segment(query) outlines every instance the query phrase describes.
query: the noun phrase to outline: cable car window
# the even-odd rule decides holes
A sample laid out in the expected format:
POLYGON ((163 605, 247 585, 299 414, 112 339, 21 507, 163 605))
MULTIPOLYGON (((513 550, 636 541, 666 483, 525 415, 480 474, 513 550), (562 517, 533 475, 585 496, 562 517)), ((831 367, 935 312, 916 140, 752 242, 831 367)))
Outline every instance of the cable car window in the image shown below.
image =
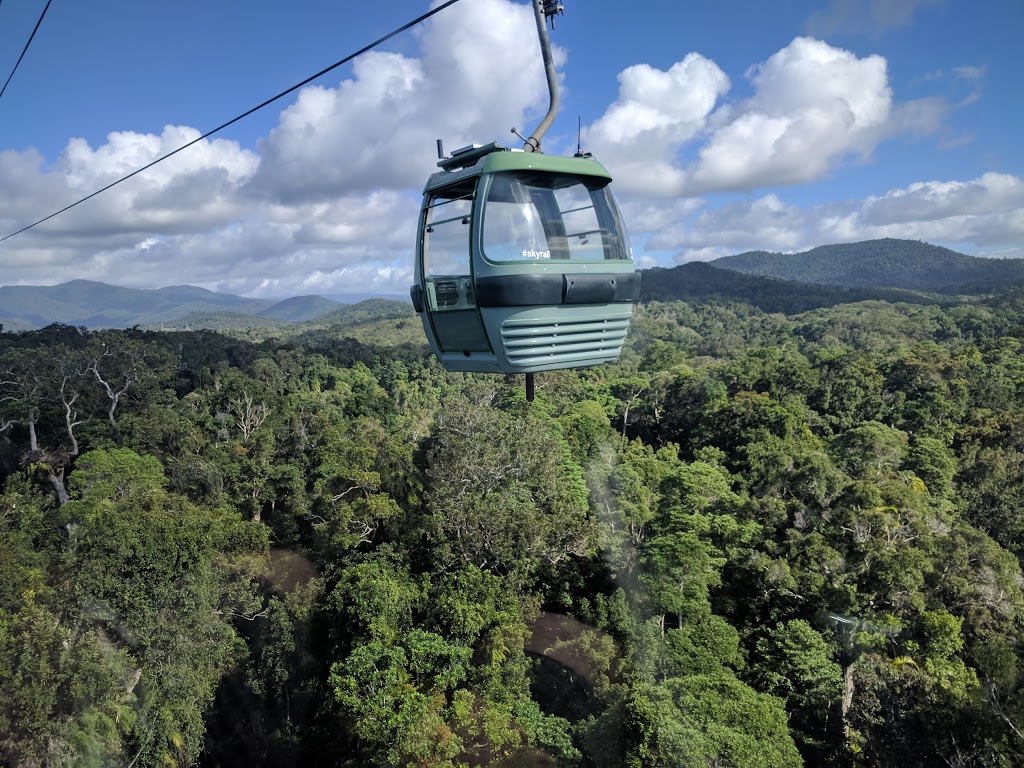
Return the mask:
POLYGON ((609 259, 629 259, 630 253, 621 221, 606 180, 562 174, 526 172, 495 174, 491 179, 484 210, 483 233, 483 253, 491 261, 566 260, 595 261, 609 259))
POLYGON ((424 275, 434 275, 470 275, 470 224, 474 185, 470 183, 440 190, 434 194, 426 207, 423 241, 424 275))

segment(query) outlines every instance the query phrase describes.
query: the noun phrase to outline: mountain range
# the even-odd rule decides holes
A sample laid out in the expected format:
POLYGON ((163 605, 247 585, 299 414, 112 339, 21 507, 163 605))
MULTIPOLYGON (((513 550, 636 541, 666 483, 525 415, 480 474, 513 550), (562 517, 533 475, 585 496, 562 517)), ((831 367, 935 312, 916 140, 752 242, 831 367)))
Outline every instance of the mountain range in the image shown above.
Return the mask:
MULTIPOLYGON (((667 269, 655 268, 642 272, 641 300, 694 300, 717 298, 747 301, 769 311, 792 312, 871 299, 912 302, 937 301, 935 294, 988 293, 1024 284, 1024 260, 977 258, 918 241, 885 239, 825 246, 794 254, 752 251, 704 263, 691 263, 667 269)), ((245 298, 186 285, 149 290, 126 288, 81 279, 54 286, 0 286, 0 324, 7 330, 26 330, 56 323, 94 328, 139 326, 152 329, 209 328, 275 328, 313 321, 328 327, 336 319, 400 317, 410 313, 406 297, 376 294, 291 297, 283 300, 245 298)))
POLYGON ((789 281, 850 288, 889 288, 942 293, 969 293, 986 292, 999 287, 1024 284, 1024 260, 975 257, 919 241, 892 239, 877 239, 863 242, 820 246, 804 252, 789 254, 753 251, 720 258, 710 263, 716 267, 759 277, 771 277, 789 281))
POLYGON ((122 328, 136 326, 151 328, 212 328, 246 326, 268 327, 308 321, 325 316, 346 306, 380 296, 376 294, 334 295, 327 297, 316 295, 292 297, 283 300, 246 298, 187 285, 171 286, 158 289, 134 289, 85 280, 76 280, 53 286, 0 286, 0 322, 6 330, 26 330, 56 323, 93 328, 122 328))

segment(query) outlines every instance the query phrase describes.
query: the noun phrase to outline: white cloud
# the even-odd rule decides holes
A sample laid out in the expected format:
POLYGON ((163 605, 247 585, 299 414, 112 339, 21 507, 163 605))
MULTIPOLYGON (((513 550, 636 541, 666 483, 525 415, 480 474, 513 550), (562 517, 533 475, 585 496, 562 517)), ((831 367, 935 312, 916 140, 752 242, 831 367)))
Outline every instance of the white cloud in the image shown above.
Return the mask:
POLYGON ((985 66, 964 65, 953 68, 954 75, 959 79, 973 83, 982 80, 986 73, 987 68, 985 66))
POLYGON ((20 152, 7 150, 0 152, 0 223, 7 232, 31 222, 33 217, 39 217, 41 211, 54 206, 54 201, 62 201, 69 196, 66 183, 58 174, 48 174, 43 171, 44 159, 34 148, 20 152))
MULTIPOLYGON (((113 181, 197 139, 201 133, 192 127, 167 125, 160 136, 125 131, 109 133, 107 143, 93 150, 84 139, 76 138, 70 140, 59 163, 69 187, 77 192, 91 192, 97 182, 113 181)), ((251 151, 241 149, 236 142, 219 139, 206 139, 148 170, 142 178, 150 189, 164 187, 180 181, 181 177, 199 173, 207 173, 212 169, 219 171, 227 183, 236 185, 253 175, 259 163, 258 157, 251 151)))
POLYGON ((131 240, 126 237, 74 263, 75 276, 140 287, 178 283, 191 283, 218 290, 249 295, 295 295, 313 292, 343 293, 374 290, 401 292, 411 281, 410 245, 414 238, 418 201, 410 195, 380 191, 367 196, 349 196, 326 202, 291 206, 267 205, 242 218, 194 232, 131 240), (394 282, 382 288, 381 274, 394 282), (315 275, 317 291, 311 291, 310 278, 315 275))
POLYGON ((677 222, 702 208, 705 201, 701 198, 679 198, 667 200, 627 195, 618 201, 624 218, 629 224, 629 230, 639 233, 656 232, 677 222))
POLYGON ((1010 174, 987 173, 977 179, 966 182, 943 182, 935 181, 916 183, 905 188, 890 191, 881 196, 869 198, 863 205, 860 220, 868 226, 884 226, 906 222, 927 222, 960 217, 987 217, 1004 216, 1024 209, 1024 181, 1010 174))
MULTIPOLYGON (((587 133, 596 153, 612 167, 622 186, 652 194, 685 195, 802 183, 820 178, 850 154, 865 158, 893 129, 889 124, 894 108, 885 59, 876 55, 861 57, 811 38, 797 38, 788 46, 746 72, 754 91, 750 99, 713 108, 729 87, 729 80, 714 63, 693 53, 664 73, 645 66, 627 68, 620 76, 620 97, 587 133), (706 137, 695 162, 687 162, 683 155, 687 142, 706 137)), ((900 131, 915 129, 922 132, 937 122, 933 111, 901 117, 900 131)))
POLYGON ((729 89, 729 79, 712 61, 692 52, 683 60, 664 72, 645 64, 631 66, 619 74, 620 98, 591 129, 593 138, 617 145, 631 144, 641 137, 657 136, 677 142, 689 139, 700 130, 719 96, 729 89))
POLYGON ((337 88, 314 86, 303 89, 295 103, 282 112, 280 121, 260 147, 264 161, 261 170, 251 189, 269 198, 293 201, 324 199, 347 192, 385 187, 411 186, 429 164, 415 157, 416 148, 429 161, 431 149, 424 136, 411 147, 407 146, 409 129, 403 130, 402 126, 417 126, 421 114, 415 104, 415 94, 423 88, 424 76, 421 62, 395 54, 371 53, 354 63, 356 79, 344 82, 337 88))
POLYGON ((656 194, 675 194, 684 182, 684 174, 674 158, 679 146, 695 137, 703 130, 717 101, 730 87, 729 79, 715 63, 692 52, 665 72, 646 65, 634 65, 619 74, 619 98, 586 132, 587 145, 594 147, 602 161, 615 168, 616 178, 624 188, 639 189, 656 194))
MULTIPOLYGON (((4 246, 8 250, 24 247, 24 241, 53 239, 87 247, 92 238, 121 245, 136 241, 140 232, 197 232, 244 212, 244 202, 238 199, 238 191, 260 164, 257 155, 228 140, 205 140, 67 212, 4 246)), ((53 169, 44 169, 42 160, 34 150, 0 153, 0 209, 6 213, 0 219, 7 228, 15 229, 71 203, 200 136, 193 128, 167 126, 160 136, 127 132, 110 133, 106 143, 94 149, 81 139, 71 139, 53 169)))
MULTIPOLYGON (((535 23, 530 6, 500 0, 476 0, 455 14, 440 14, 427 23, 419 34, 423 57, 414 59, 395 53, 370 53, 354 61, 353 76, 335 88, 313 87, 304 89, 295 103, 284 111, 279 124, 262 144, 263 165, 251 188, 266 196, 292 201, 323 199, 336 195, 382 188, 398 189, 419 188, 436 166, 435 140, 441 138, 449 150, 469 143, 511 138, 509 128, 514 125, 527 132, 524 121, 547 108, 546 82, 536 43, 535 23)), ((564 56, 556 49, 557 62, 564 56)))
POLYGON ((731 203, 715 208, 705 208, 688 222, 680 222, 653 235, 649 242, 650 247, 661 250, 681 250, 685 260, 694 260, 695 255, 724 255, 721 251, 728 248, 730 253, 754 248, 786 251, 800 248, 805 233, 806 214, 798 208, 784 204, 776 195, 770 194, 757 199, 731 203))

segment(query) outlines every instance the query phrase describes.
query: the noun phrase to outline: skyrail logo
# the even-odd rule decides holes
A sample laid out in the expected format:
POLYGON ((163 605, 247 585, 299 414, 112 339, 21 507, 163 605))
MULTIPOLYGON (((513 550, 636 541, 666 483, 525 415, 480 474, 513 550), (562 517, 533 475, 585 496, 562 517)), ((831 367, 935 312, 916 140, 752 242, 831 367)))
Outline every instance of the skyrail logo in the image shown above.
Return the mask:
POLYGON ((531 259, 550 259, 550 251, 548 250, 541 251, 530 249, 524 249, 521 253, 522 258, 531 259))

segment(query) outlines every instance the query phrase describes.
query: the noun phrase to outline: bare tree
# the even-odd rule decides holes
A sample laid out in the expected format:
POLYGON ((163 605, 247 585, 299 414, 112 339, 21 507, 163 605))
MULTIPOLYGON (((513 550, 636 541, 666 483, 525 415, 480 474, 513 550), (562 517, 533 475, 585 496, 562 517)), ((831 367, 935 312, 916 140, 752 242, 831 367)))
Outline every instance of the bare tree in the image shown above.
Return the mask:
POLYGON ((8 350, 4 367, 0 372, 0 431, 5 431, 16 425, 24 425, 27 434, 28 450, 23 461, 28 468, 43 474, 54 489, 61 505, 70 499, 64 481, 65 469, 81 450, 75 429, 87 420, 80 407, 89 373, 85 355, 80 351, 61 345, 43 350, 8 350), (39 437, 44 418, 50 429, 46 431, 61 436, 54 446, 43 445, 39 437))
POLYGON ((107 415, 110 425, 115 427, 115 412, 123 396, 134 386, 139 384, 147 371, 148 353, 147 347, 139 341, 120 335, 108 335, 97 338, 96 344, 90 345, 90 360, 88 368, 105 393, 109 401, 107 415))
POLYGON ((65 472, 72 459, 80 453, 80 446, 74 429, 87 421, 88 417, 81 414, 78 404, 88 380, 89 370, 86 356, 80 351, 65 347, 58 347, 51 352, 48 362, 49 396, 59 408, 63 424, 63 432, 67 436, 68 446, 48 451, 40 451, 42 462, 36 463, 46 474, 57 495, 59 504, 65 504, 70 498, 65 485, 65 472))
POLYGON ((237 426, 246 441, 258 430, 270 415, 272 409, 264 402, 255 402, 247 390, 243 390, 241 395, 230 400, 228 411, 235 416, 237 426))

